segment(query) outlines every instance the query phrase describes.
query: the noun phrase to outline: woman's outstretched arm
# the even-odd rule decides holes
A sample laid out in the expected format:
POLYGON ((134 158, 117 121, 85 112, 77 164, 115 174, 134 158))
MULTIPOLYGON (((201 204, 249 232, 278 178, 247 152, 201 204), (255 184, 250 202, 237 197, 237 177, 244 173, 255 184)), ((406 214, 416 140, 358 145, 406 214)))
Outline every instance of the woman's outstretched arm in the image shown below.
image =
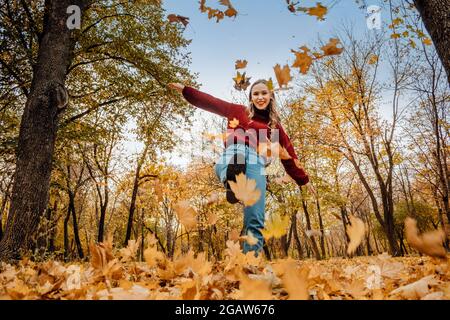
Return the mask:
POLYGON ((287 173, 294 179, 296 183, 300 186, 308 184, 309 180, 308 174, 305 171, 300 165, 298 158, 295 152, 292 144, 288 136, 280 124, 279 131, 280 145, 289 153, 290 159, 281 160, 282 163, 287 173))
POLYGON ((227 118, 231 120, 235 118, 239 119, 243 112, 245 114, 245 107, 237 104, 230 103, 212 96, 194 88, 178 83, 170 83, 167 85, 171 88, 176 90, 182 94, 187 101, 193 105, 202 109, 219 115, 227 118))

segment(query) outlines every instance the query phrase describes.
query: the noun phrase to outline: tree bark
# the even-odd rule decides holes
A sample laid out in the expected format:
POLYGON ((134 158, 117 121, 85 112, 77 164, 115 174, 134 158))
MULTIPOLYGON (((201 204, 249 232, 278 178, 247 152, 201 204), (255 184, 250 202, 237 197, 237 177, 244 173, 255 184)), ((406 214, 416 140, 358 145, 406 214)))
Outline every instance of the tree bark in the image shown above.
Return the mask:
POLYGON ((449 84, 450 82, 450 23, 450 0, 414 0, 414 3, 420 14, 423 22, 435 45, 437 52, 446 71, 449 84))
MULTIPOLYGON (((303 198, 302 200, 302 204, 303 210, 305 214, 307 226, 307 229, 310 230, 312 229, 311 226, 310 218, 306 202, 303 198)), ((321 256, 316 242, 313 236, 310 237, 311 246, 317 260, 321 260, 321 256)), ((308 238, 307 235, 306 238, 308 238)))
POLYGON ((7 260, 20 257, 20 252, 28 243, 36 231, 41 217, 45 211, 48 203, 50 177, 59 116, 66 104, 68 95, 64 86, 68 69, 72 61, 75 41, 71 30, 67 28, 66 23, 68 16, 66 12, 69 5, 77 4, 83 13, 88 0, 60 0, 56 1, 46 0, 45 5, 45 12, 43 21, 43 30, 39 40, 39 45, 37 61, 33 68, 33 77, 30 91, 21 120, 16 158, 16 167, 12 192, 11 203, 4 236, 0 243, 0 260, 7 260))

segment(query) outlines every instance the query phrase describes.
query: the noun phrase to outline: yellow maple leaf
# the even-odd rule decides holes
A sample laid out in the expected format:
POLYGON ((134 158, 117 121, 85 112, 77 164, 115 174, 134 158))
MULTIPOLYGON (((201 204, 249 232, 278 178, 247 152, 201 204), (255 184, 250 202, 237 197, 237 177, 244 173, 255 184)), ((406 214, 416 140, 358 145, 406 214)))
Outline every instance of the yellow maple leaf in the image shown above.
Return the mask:
POLYGON ((144 258, 146 262, 149 267, 153 267, 157 265, 159 263, 157 262, 163 261, 165 257, 163 253, 157 250, 156 246, 151 246, 144 250, 144 258))
POLYGON ((246 78, 246 73, 245 71, 242 75, 238 70, 236 77, 233 78, 234 82, 235 82, 234 87, 236 90, 243 91, 241 90, 246 90, 250 84, 250 81, 251 77, 246 78))
POLYGON ((273 81, 272 78, 269 78, 268 82, 267 80, 267 86, 270 91, 273 91, 274 89, 273 81))
POLYGON ((236 182, 232 181, 228 181, 232 190, 234 193, 237 199, 243 202, 245 206, 251 206, 255 204, 259 199, 261 195, 261 191, 256 187, 256 181, 253 179, 247 179, 245 174, 242 173, 236 176, 236 182))
POLYGON ((122 262, 131 261, 135 258, 139 247, 140 238, 136 239, 138 240, 128 240, 128 246, 119 250, 119 254, 122 262))
POLYGON ((197 214, 195 210, 191 207, 190 206, 188 201, 181 201, 176 204, 174 208, 177 214, 178 218, 180 222, 187 230, 191 230, 195 228, 197 225, 197 214))
POLYGON ((273 237, 275 238, 279 238, 284 235, 286 234, 288 225, 290 221, 289 216, 285 215, 287 216, 281 217, 282 216, 277 216, 269 221, 268 223, 267 221, 265 228, 261 230, 262 233, 265 239, 268 240, 273 237))
POLYGON ((296 58, 296 59, 293 64, 292 67, 297 68, 299 68, 301 73, 305 74, 308 72, 311 65, 313 61, 313 59, 309 54, 309 49, 305 46, 304 46, 299 49, 303 51, 302 52, 293 50, 291 48, 291 51, 295 54, 296 58))
POLYGON ((290 74, 290 69, 288 65, 285 65, 282 69, 281 66, 278 64, 273 68, 277 79, 278 84, 280 88, 284 86, 288 87, 287 86, 289 82, 290 82, 292 78, 290 74))
POLYGON ((445 241, 445 233, 442 229, 430 231, 419 235, 417 227, 417 221, 409 217, 405 219, 405 232, 406 238, 409 244, 418 251, 424 254, 434 257, 445 258, 446 256, 446 251, 442 243, 445 241))
POLYGON ((362 242, 365 232, 365 227, 364 222, 360 219, 352 215, 349 216, 350 224, 346 226, 347 232, 347 234, 350 240, 349 244, 348 245, 347 252, 348 254, 352 254, 362 242))

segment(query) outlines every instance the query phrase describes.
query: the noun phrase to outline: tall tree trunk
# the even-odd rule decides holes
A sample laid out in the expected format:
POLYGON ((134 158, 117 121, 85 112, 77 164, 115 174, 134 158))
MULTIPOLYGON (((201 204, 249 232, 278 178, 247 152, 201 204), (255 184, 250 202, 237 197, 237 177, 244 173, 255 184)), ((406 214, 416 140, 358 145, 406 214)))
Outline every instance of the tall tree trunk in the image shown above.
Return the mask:
POLYGON ((321 212, 320 204, 318 199, 317 197, 316 202, 317 212, 319 221, 319 225, 321 236, 320 241, 320 245, 322 253, 322 257, 326 258, 325 244, 325 240, 324 227, 322 219, 321 212))
POLYGON ((66 104, 68 95, 64 86, 67 72, 72 61, 75 42, 71 30, 67 28, 66 23, 68 16, 66 11, 69 6, 75 4, 84 12, 87 0, 60 0, 56 1, 46 0, 42 32, 40 36, 37 62, 33 67, 33 77, 30 91, 21 120, 16 158, 16 166, 12 191, 11 203, 4 236, 0 242, 0 260, 6 260, 20 257, 20 250, 28 244, 30 238, 35 234, 41 217, 47 208, 50 177, 59 116, 66 104))
MULTIPOLYGON (((308 230, 312 230, 311 225, 310 218, 307 206, 306 201, 302 199, 302 204, 306 219, 307 227, 308 230)), ((312 235, 310 238, 311 245, 314 253, 317 260, 320 260, 321 258, 321 257, 317 244, 314 239, 312 235)), ((307 235, 306 238, 308 238, 307 235)))
POLYGON ((297 249, 299 257, 297 258, 302 259, 303 257, 303 251, 299 237, 298 231, 297 228, 297 217, 295 213, 294 213, 292 218, 292 222, 293 234, 297 249))
POLYGON ((135 208, 136 210, 136 201, 139 187, 140 175, 141 169, 147 154, 148 150, 148 144, 146 144, 141 156, 138 161, 136 169, 135 174, 131 199, 129 211, 127 227, 126 234, 124 242, 124 246, 127 246, 129 241, 131 237, 131 232, 133 223, 135 208))
POLYGON ((434 43, 439 56, 446 71, 449 84, 450 82, 450 23, 450 0, 414 0, 414 3, 420 14, 423 22, 434 43))

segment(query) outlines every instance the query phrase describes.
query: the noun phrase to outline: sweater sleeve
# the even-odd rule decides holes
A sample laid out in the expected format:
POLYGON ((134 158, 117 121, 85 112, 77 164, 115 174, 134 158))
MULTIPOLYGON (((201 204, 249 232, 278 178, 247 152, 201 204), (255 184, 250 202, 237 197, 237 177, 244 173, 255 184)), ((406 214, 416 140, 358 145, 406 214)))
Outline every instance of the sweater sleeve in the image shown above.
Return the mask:
POLYGON ((230 103, 214 97, 189 86, 185 86, 182 92, 183 95, 186 100, 193 105, 204 110, 214 113, 232 120, 234 117, 239 118, 244 111, 245 113, 245 107, 237 104, 230 103))
POLYGON ((309 178, 307 174, 303 168, 299 165, 298 157, 295 152, 292 144, 288 136, 280 124, 279 128, 280 140, 280 145, 287 150, 291 158, 286 160, 281 160, 281 164, 282 163, 288 175, 292 177, 299 186, 305 185, 309 182, 309 178))

